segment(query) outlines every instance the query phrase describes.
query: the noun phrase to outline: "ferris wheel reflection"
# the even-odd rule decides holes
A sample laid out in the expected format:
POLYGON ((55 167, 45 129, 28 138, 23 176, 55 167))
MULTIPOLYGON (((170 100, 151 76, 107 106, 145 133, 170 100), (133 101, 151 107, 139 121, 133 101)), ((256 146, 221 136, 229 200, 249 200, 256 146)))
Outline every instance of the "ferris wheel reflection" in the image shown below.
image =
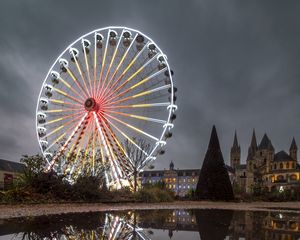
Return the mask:
MULTIPOLYGON (((126 240, 151 240, 150 235, 151 233, 147 232, 142 228, 138 226, 137 221, 137 217, 135 212, 128 212, 128 213, 120 215, 112 213, 99 213, 98 217, 94 216, 89 219, 89 216, 82 216, 86 219, 86 223, 83 225, 70 222, 63 223, 62 219, 59 227, 55 224, 55 228, 47 228, 47 227, 42 230, 41 226, 37 229, 33 231, 24 231, 14 235, 12 239, 33 240, 71 240, 75 239, 88 240, 115 240, 119 239, 126 240), (98 219, 97 224, 90 224, 91 222, 95 223, 95 217, 98 219), (90 227, 86 226, 90 225, 90 227)), ((36 226, 37 222, 32 224, 36 226)), ((85 223, 84 219, 80 220, 85 223)))

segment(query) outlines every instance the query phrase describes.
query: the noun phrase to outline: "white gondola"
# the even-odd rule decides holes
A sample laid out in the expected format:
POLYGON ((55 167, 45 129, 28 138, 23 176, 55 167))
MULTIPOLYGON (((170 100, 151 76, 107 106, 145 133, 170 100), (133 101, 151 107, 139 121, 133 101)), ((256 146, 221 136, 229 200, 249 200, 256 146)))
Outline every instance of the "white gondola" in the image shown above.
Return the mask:
POLYGON ((46 150, 48 146, 48 142, 45 140, 40 140, 40 144, 43 150, 46 150))
POLYGON ((46 123, 46 114, 41 112, 38 112, 37 115, 37 120, 39 124, 43 124, 46 123))
POLYGON ((149 43, 148 46, 148 57, 150 58, 154 57, 157 53, 157 51, 156 47, 154 43, 149 43))
POLYGON ((53 87, 51 85, 47 84, 44 86, 45 91, 45 95, 49 98, 53 97, 52 96, 52 91, 53 87))
POLYGON ((144 43, 145 39, 143 35, 139 34, 136 38, 136 47, 138 51, 141 51, 143 49, 144 45, 144 43))
POLYGON ((78 60, 79 52, 76 48, 70 48, 69 51, 71 61, 74 62, 78 60))
POLYGON ((48 110, 48 100, 45 98, 41 98, 40 101, 40 108, 45 111, 46 110, 48 110))
POLYGON ((65 59, 62 58, 60 59, 59 60, 60 69, 64 72, 67 72, 67 69, 69 65, 68 61, 65 59))
POLYGON ((58 84, 59 82, 60 74, 56 71, 51 71, 50 76, 51 80, 53 84, 58 84))
POLYGON ((116 46, 117 40, 117 36, 118 36, 116 31, 112 30, 111 30, 109 34, 109 42, 111 46, 116 46))
POLYGON ((37 127, 39 137, 44 137, 46 134, 46 128, 44 127, 39 126, 38 129, 37 127))
POLYGON ((123 45, 126 47, 130 46, 131 40, 132 40, 131 37, 131 32, 129 31, 124 31, 123 36, 123 45))
POLYGON ((172 132, 168 131, 166 131, 165 136, 166 140, 167 138, 171 138, 173 136, 172 132))
POLYGON ((103 44, 102 46, 103 40, 104 38, 102 34, 99 33, 95 33, 95 40, 97 48, 102 48, 103 44))
POLYGON ((90 50, 91 42, 90 41, 86 39, 82 39, 82 49, 84 53, 84 50, 86 54, 89 54, 90 50))

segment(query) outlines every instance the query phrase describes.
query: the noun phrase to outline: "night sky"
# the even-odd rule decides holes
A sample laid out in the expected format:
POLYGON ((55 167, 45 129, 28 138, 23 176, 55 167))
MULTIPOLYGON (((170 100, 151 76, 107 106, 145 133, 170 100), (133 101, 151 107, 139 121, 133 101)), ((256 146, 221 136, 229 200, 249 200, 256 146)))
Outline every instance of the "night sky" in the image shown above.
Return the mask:
POLYGON ((229 161, 229 152, 235 129, 242 148, 242 162, 245 159, 253 128, 255 128, 259 142, 264 132, 268 134, 276 150, 288 150, 293 136, 300 143, 300 10, 300 1, 232 1, 198 0, 184 1, 180 0, 148 1, 91 1, 59 0, 55 1, 27 0, 1 0, 0 7, 0 158, 18 161, 22 154, 34 154, 39 152, 35 129, 35 111, 37 98, 44 78, 54 60, 69 44, 80 36, 95 29, 113 25, 122 25, 140 30, 152 38, 168 56, 169 63, 175 73, 174 78, 178 91, 178 109, 173 136, 168 143, 166 154, 156 162, 156 169, 168 167, 170 160, 174 160, 175 168, 200 168, 208 144, 211 128, 214 123, 217 128, 225 161, 229 161))

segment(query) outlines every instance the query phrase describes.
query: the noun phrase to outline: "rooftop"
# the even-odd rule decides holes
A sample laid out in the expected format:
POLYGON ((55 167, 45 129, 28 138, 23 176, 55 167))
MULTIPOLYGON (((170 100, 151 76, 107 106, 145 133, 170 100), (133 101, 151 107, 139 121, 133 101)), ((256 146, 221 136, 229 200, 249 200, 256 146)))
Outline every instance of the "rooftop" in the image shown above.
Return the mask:
POLYGON ((24 169, 25 165, 21 163, 17 162, 10 161, 2 159, 0 159, 0 171, 15 172, 22 172, 24 169))

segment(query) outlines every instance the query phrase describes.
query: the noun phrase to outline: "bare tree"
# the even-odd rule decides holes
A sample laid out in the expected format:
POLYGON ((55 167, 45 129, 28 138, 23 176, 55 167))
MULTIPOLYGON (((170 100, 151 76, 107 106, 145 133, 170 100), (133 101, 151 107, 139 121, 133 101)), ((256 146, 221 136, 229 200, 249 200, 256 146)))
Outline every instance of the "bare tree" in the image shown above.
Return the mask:
POLYGON ((146 142, 146 140, 140 138, 138 139, 133 138, 133 140, 136 144, 136 145, 130 141, 126 139, 124 145, 126 153, 127 151, 127 156, 131 159, 133 166, 134 190, 135 193, 137 189, 137 181, 139 169, 143 164, 152 149, 150 144, 146 142))

